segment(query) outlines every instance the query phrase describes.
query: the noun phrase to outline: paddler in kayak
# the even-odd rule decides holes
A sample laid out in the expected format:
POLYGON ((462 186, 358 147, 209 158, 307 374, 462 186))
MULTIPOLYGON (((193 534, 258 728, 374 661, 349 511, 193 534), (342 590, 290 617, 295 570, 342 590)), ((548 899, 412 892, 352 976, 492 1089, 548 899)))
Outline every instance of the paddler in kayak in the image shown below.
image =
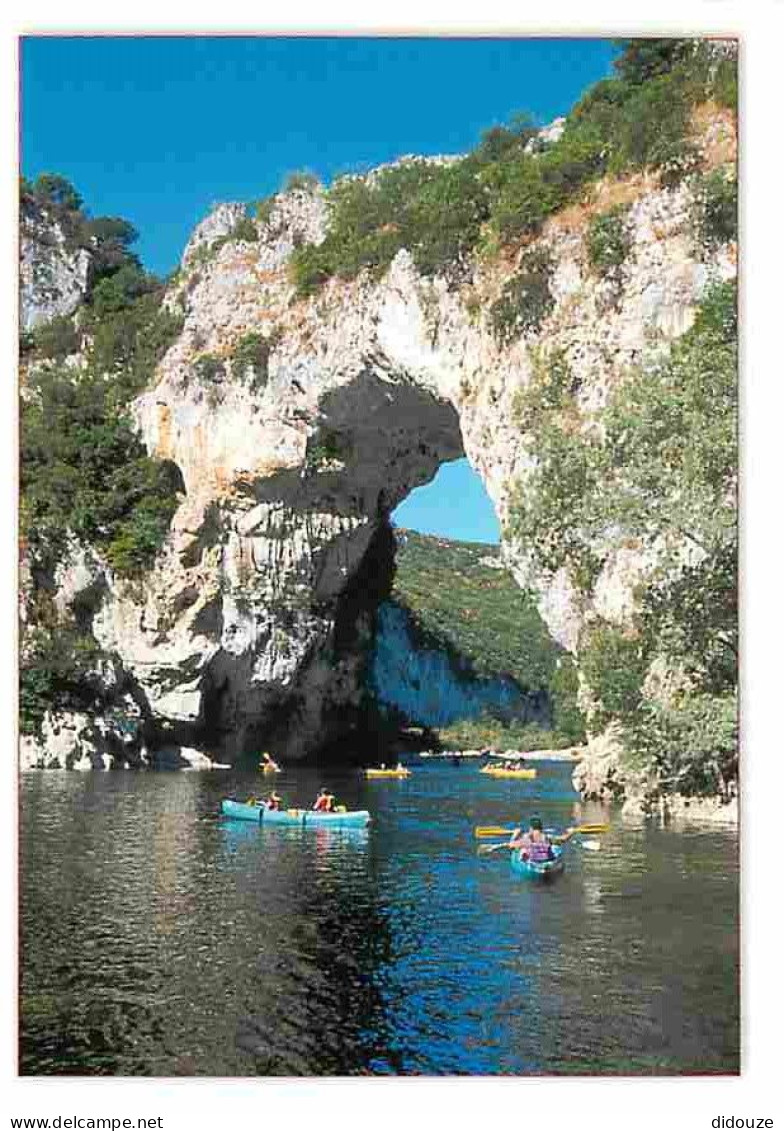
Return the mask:
POLYGON ((522 827, 515 829, 509 841, 509 848, 519 850, 521 860, 540 863, 553 858, 554 854, 552 848, 551 842, 543 830, 541 818, 537 816, 531 816, 528 831, 523 832, 522 827))
POLYGON ((280 768, 278 764, 273 760, 268 752, 264 752, 262 756, 263 760, 260 767, 271 772, 279 772, 280 768))
POLYGON ((282 808, 282 799, 274 789, 270 794, 265 804, 266 809, 272 811, 280 811, 282 808))
POLYGON ((335 812, 335 797, 326 788, 322 788, 312 807, 313 811, 320 812, 335 812))

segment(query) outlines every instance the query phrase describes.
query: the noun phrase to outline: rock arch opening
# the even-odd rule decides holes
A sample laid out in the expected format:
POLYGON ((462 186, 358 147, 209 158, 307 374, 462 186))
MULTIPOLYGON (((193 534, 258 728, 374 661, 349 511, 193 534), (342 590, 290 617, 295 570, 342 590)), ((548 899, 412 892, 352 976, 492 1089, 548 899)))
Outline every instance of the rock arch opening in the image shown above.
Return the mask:
POLYGON ((414 530, 422 534, 491 545, 500 544, 501 528, 495 508, 478 473, 472 468, 466 457, 443 463, 430 483, 413 490, 391 515, 393 526, 414 530))
POLYGON ((548 678, 558 653, 529 595, 522 591, 509 573, 501 553, 499 520, 481 479, 465 459, 443 464, 429 485, 414 490, 392 515, 396 548, 394 582, 376 614, 376 630, 368 668, 368 681, 383 721, 382 736, 401 747, 409 736, 414 746, 433 740, 436 730, 448 741, 488 745, 490 734, 500 728, 510 743, 527 727, 550 728, 553 716, 548 678))
POLYGON ((379 610, 392 589, 397 547, 389 517, 413 490, 431 481, 442 465, 464 457, 459 417, 453 404, 401 375, 381 375, 371 367, 320 397, 315 427, 310 427, 300 467, 255 478, 220 504, 220 532, 213 549, 219 564, 219 629, 201 683, 201 704, 194 728, 227 760, 254 758, 259 749, 269 748, 283 758, 304 758, 373 736, 379 722, 366 676, 379 610))
POLYGON ((247 443, 257 417, 233 417, 224 403, 218 411, 227 440, 187 421, 190 446, 180 445, 188 494, 176 522, 161 605, 178 611, 158 619, 151 667, 144 674, 150 710, 170 732, 221 761, 254 763, 264 748, 285 761, 329 757, 368 759, 410 725, 430 727, 488 713, 503 721, 547 723, 549 706, 542 683, 529 683, 502 640, 510 603, 520 603, 519 590, 500 559, 498 518, 477 473, 468 471, 460 410, 444 387, 381 358, 367 358, 344 377, 333 372, 307 415, 297 408, 300 380, 281 371, 271 389, 277 399, 275 420, 258 430, 260 458, 247 443), (414 608, 404 609, 396 578, 402 547, 394 523, 427 484, 439 510, 467 517, 481 499, 481 523, 450 532, 469 536, 471 561, 452 567, 448 558, 434 567, 433 591, 448 599, 425 613, 442 626, 423 638, 414 608), (213 481, 204 483, 204 450, 199 481, 192 457, 196 441, 211 447, 213 481), (268 468, 270 445, 291 445, 296 435, 295 456, 268 468), (483 600, 503 574, 505 589, 490 603, 483 600))
MULTIPOLYGON (((309 433, 301 468, 256 480, 242 506, 235 501, 226 519, 231 530, 224 544, 221 640, 204 677, 201 720, 204 733, 228 760, 252 759, 264 748, 285 760, 319 757, 373 760, 413 727, 427 729, 488 714, 504 723, 548 725, 551 715, 546 689, 522 677, 501 637, 510 606, 523 600, 500 555, 500 527, 492 502, 465 457, 458 411, 451 402, 398 374, 393 381, 366 370, 321 398, 316 425, 309 433), (405 544, 419 540, 419 558, 442 554, 435 564, 413 563, 426 587, 431 567, 436 600, 424 611, 407 599, 404 590, 413 588, 409 550, 404 551, 408 576, 402 585, 395 581, 405 544), (397 523, 422 496, 431 497, 434 535, 403 534, 397 523), (469 535, 467 547, 454 536, 469 535)), ((541 622, 530 607, 524 615, 541 622)))

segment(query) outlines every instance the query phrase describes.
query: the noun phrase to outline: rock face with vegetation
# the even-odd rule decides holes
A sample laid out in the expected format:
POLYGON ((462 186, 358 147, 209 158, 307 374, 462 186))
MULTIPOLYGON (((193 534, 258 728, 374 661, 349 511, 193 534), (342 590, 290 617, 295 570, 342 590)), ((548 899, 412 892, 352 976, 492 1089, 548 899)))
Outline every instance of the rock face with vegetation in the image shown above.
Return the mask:
POLYGON ((399 724, 414 720, 451 748, 495 746, 501 749, 572 745, 584 739, 583 719, 576 705, 577 673, 573 657, 553 640, 538 611, 533 595, 518 587, 504 563, 498 546, 461 542, 400 530, 396 531, 395 577, 390 597, 379 607, 377 631, 370 662, 370 684, 385 716, 399 724))
POLYGON ((28 331, 56 317, 71 314, 87 294, 91 258, 89 251, 73 244, 54 210, 46 205, 23 197, 20 207, 20 323, 22 331, 28 331))
MULTIPOLYGON (((55 319, 25 340, 23 447, 23 723, 32 733, 56 711, 127 712, 139 753, 196 748, 232 761, 264 744, 283 757, 303 757, 362 732, 375 712, 370 656, 393 581, 395 548, 387 516, 413 488, 430 480, 441 463, 465 454, 481 477, 503 525, 502 561, 548 630, 551 656, 573 657, 578 675, 563 710, 597 736, 612 722, 623 730, 622 754, 644 765, 650 791, 728 792, 734 779, 735 346, 736 182, 735 64, 730 48, 687 41, 630 41, 619 60, 617 77, 594 86, 556 130, 496 127, 463 159, 408 159, 324 189, 309 175, 294 176, 282 192, 253 206, 223 205, 200 225, 166 287, 144 275, 128 249, 130 234, 103 228, 89 237, 101 263, 74 318, 55 319)), ((504 656, 491 675, 546 691, 546 683, 504 656)))

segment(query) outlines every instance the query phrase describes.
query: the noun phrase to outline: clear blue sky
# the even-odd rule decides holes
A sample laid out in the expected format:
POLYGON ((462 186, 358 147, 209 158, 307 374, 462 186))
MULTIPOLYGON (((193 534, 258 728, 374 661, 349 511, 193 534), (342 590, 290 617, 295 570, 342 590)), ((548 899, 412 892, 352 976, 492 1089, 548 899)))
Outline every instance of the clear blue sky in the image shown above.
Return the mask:
POLYGON ((500 539, 500 527, 493 508, 479 477, 473 470, 465 458, 442 465, 432 482, 413 491, 393 513, 393 521, 399 526, 445 537, 470 541, 499 543, 500 539))
MULTIPOLYGON (((516 110, 528 110, 542 125, 568 110, 587 86, 609 73, 616 47, 607 39, 272 38, 196 37, 30 37, 21 42, 21 171, 32 180, 41 172, 61 173, 77 187, 92 215, 120 215, 130 220, 142 235, 136 248, 148 269, 164 274, 175 267, 192 227, 217 200, 250 201, 274 192, 291 170, 309 168, 327 181, 341 172, 369 167, 407 153, 461 153, 475 145, 483 129, 507 121, 516 110)), ((498 529, 478 482, 463 461, 443 469, 432 486, 416 493, 396 517, 403 524, 456 537, 497 541, 498 529)))
POLYGON ((308 167, 325 179, 347 170, 368 167, 406 153, 456 153, 474 146, 483 128, 506 121, 515 110, 529 110, 542 124, 567 111, 586 87, 609 72, 615 49, 609 40, 163 37, 33 37, 22 40, 22 172, 32 178, 45 171, 61 173, 76 185, 93 214, 123 215, 140 230, 139 253, 149 269, 164 273, 174 268, 192 227, 216 200, 253 200, 275 191, 290 171, 308 167))

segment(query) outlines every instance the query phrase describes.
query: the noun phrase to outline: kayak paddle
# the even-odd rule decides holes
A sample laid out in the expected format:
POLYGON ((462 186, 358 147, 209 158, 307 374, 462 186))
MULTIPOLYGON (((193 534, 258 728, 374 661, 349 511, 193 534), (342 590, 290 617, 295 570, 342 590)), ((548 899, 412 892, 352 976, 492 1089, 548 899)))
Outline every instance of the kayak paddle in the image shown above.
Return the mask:
POLYGON ((567 829, 565 833, 552 838, 553 843, 561 844, 566 842, 576 835, 586 833, 595 834, 609 831, 609 825, 603 824, 587 824, 567 829))
POLYGON ((503 842, 492 845, 479 845, 477 851, 480 855, 490 854, 498 850, 503 849, 511 850, 508 842, 503 842))
MULTIPOLYGON (((495 837, 510 834, 514 831, 514 827, 490 826, 479 826, 474 829, 474 837, 481 838, 495 837)), ((565 834, 563 833, 564 839, 569 839, 573 835, 585 833, 600 833, 609 831, 609 825, 605 824, 593 823, 595 824, 586 824, 575 827, 565 834)))
MULTIPOLYGON (((477 852, 481 855, 490 854, 502 849, 506 849, 512 851, 508 842, 501 842, 493 845, 479 845, 477 852)), ((601 842, 598 840, 581 840, 580 845, 582 848, 590 851, 601 851, 601 842)), ((564 838, 553 838, 553 843, 563 843, 564 838)))

